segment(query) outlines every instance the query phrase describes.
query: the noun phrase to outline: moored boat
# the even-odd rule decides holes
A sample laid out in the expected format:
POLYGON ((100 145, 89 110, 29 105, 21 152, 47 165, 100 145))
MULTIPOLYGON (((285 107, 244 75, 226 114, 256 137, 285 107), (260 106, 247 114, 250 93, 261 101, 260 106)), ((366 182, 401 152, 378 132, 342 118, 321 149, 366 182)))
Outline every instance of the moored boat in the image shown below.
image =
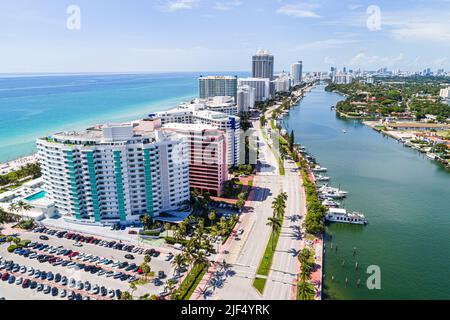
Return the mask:
POLYGON ((323 173, 328 171, 328 169, 324 167, 318 166, 317 166, 311 171, 318 173, 323 173))
POLYGON ((339 223, 353 224, 362 225, 366 225, 367 221, 364 215, 356 212, 348 213, 346 209, 330 208, 325 218, 327 221, 339 223))

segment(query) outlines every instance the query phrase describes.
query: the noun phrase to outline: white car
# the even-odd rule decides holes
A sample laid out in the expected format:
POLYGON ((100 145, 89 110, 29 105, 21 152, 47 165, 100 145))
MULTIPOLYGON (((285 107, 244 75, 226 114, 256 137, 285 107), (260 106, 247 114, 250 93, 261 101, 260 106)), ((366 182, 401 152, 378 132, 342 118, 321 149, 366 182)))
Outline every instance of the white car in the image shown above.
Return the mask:
POLYGON ((240 228, 237 233, 239 234, 237 235, 242 235, 244 233, 244 229, 240 228))
POLYGON ((73 244, 73 246, 81 248, 82 246, 83 248, 83 244, 82 244, 78 242, 77 242, 73 244))
POLYGON ((183 251, 184 247, 182 244, 178 244, 178 243, 174 245, 174 248, 181 251, 182 249, 183 251))
POLYGON ((16 285, 21 285, 23 281, 23 278, 21 277, 19 278, 17 278, 17 280, 15 282, 16 285))

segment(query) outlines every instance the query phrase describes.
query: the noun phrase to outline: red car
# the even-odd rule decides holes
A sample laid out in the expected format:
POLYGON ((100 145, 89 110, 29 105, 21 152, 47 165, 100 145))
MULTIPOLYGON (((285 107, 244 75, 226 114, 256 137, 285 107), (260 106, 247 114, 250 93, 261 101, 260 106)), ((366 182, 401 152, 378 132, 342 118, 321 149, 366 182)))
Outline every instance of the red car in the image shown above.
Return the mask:
POLYGON ((31 281, 29 279, 25 279, 22 284, 22 288, 28 288, 30 285, 31 281))
POLYGON ((4 272, 1 278, 2 281, 7 281, 9 278, 9 274, 5 272, 5 274, 4 272))
POLYGON ((72 252, 71 255, 70 253, 68 257, 72 258, 78 256, 79 254, 79 252, 72 252))

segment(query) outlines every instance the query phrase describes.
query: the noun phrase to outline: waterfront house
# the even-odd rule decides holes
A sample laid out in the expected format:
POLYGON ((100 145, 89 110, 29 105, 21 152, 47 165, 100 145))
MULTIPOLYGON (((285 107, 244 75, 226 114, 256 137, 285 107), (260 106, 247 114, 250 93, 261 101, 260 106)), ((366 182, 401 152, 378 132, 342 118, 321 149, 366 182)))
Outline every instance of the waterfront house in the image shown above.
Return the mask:
POLYGON ((440 130, 448 130, 450 129, 450 125, 446 124, 426 123, 413 122, 409 123, 387 123, 388 130, 403 131, 407 130, 414 131, 419 131, 440 130))

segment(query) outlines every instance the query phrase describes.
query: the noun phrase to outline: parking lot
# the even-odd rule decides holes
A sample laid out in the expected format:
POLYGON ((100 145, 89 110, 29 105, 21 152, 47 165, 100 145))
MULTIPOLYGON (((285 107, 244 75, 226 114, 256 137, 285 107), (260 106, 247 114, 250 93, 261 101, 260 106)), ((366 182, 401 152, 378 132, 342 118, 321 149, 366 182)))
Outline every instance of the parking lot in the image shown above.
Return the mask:
POLYGON ((10 279, 0 280, 1 296, 7 299, 41 300, 46 299, 117 299, 120 292, 130 291, 130 281, 143 277, 139 273, 139 266, 144 260, 145 253, 152 255, 150 266, 158 277, 158 273, 163 272, 163 279, 155 283, 151 282, 142 286, 138 286, 134 294, 136 296, 158 294, 164 290, 164 285, 167 280, 174 276, 173 268, 168 258, 169 251, 157 252, 143 246, 135 247, 130 246, 125 250, 114 249, 114 247, 125 247, 124 243, 118 243, 112 247, 107 246, 115 241, 103 241, 98 238, 96 242, 88 243, 69 239, 56 232, 52 234, 47 233, 49 229, 42 232, 21 232, 20 238, 31 241, 30 247, 10 253, 6 250, 9 244, 0 244, 0 256, 4 257, 0 263, 0 274, 8 273, 9 277, 22 278, 22 281, 28 280, 57 289, 58 293, 54 295, 50 292, 44 293, 45 287, 38 291, 38 287, 31 289, 27 286, 23 289, 22 284, 8 283, 10 279), (67 285, 60 280, 55 282, 56 275, 61 278, 67 277, 67 285), (9 261, 10 265, 1 267, 5 261, 9 261), (11 270, 16 263, 20 269, 11 270), (68 297, 72 290, 74 296, 68 297), (61 293, 66 290, 66 295, 61 293), (50 273, 49 280, 46 277, 50 273))

